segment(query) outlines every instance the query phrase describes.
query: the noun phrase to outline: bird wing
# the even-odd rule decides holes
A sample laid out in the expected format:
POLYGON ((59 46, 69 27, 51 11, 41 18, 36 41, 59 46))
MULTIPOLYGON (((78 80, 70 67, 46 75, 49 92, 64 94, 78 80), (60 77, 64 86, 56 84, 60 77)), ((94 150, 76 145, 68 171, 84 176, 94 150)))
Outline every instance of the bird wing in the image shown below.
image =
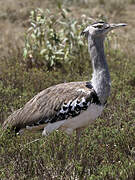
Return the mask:
POLYGON ((56 122, 62 120, 63 120, 74 117, 78 115, 83 111, 86 110, 91 103, 100 104, 100 102, 97 95, 92 86, 90 82, 71 82, 69 83, 65 83, 52 86, 42 91, 35 96, 29 101, 26 103, 24 107, 16 111, 12 114, 9 117, 4 123, 3 126, 4 128, 8 126, 10 126, 14 128, 20 128, 18 129, 24 128, 28 125, 29 126, 35 126, 43 124, 56 122))

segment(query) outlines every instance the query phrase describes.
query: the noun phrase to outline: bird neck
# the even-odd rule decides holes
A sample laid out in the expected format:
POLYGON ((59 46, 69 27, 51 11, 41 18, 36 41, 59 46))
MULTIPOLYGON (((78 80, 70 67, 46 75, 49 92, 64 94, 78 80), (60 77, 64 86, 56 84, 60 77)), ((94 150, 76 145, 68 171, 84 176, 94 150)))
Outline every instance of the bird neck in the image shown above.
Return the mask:
POLYGON ((91 81, 94 88, 98 96, 101 103, 104 104, 107 100, 110 93, 110 75, 104 52, 104 38, 101 37, 100 39, 99 37, 95 38, 89 37, 88 40, 89 51, 90 53, 92 64, 93 70, 92 79, 91 81))

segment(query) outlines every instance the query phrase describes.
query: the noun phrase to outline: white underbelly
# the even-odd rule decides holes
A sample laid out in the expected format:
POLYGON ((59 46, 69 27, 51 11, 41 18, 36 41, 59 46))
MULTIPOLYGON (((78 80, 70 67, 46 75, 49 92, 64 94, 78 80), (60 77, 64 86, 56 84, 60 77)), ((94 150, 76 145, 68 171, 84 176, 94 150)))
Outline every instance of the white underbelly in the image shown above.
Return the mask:
POLYGON ((82 128, 89 126, 89 124, 91 124, 102 112, 104 108, 104 106, 93 104, 91 104, 88 108, 88 109, 80 113, 81 114, 73 118, 65 120, 59 121, 54 123, 50 123, 45 127, 43 132, 42 134, 46 136, 46 135, 50 134, 53 130, 59 129, 64 131, 68 134, 72 134, 75 129, 82 128))
POLYGON ((72 128, 74 131, 74 129, 86 127, 94 121, 102 112, 104 108, 104 106, 93 104, 89 106, 87 110, 84 111, 77 116, 71 119, 66 120, 62 125, 62 127, 67 128, 72 128))

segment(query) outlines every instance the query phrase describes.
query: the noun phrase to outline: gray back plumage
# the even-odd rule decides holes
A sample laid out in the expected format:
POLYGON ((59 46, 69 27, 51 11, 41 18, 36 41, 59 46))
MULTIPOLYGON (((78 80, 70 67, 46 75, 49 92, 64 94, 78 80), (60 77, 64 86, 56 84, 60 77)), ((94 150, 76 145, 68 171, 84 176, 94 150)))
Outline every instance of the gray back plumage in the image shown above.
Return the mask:
POLYGON ((52 123, 56 121, 64 120, 65 119, 74 117, 80 113, 81 111, 86 110, 90 103, 100 104, 100 102, 97 96, 95 91, 90 83, 91 82, 72 82, 68 83, 64 83, 53 86, 50 87, 42 91, 35 96, 29 101, 26 103, 24 107, 16 111, 8 117, 8 119, 4 122, 3 127, 4 129, 9 126, 17 129, 17 131, 28 126, 32 126, 36 125, 45 124, 49 122, 52 123))

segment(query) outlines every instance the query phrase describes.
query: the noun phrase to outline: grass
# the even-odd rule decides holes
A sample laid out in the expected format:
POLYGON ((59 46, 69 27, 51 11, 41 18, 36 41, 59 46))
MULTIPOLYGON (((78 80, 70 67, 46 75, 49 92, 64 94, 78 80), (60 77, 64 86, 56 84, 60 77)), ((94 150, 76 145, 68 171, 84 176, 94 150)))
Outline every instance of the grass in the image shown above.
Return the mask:
MULTIPOLYGON (((105 43, 105 49, 107 56, 112 82, 111 96, 103 114, 88 128, 84 131, 77 147, 76 146, 76 138, 75 134, 70 137, 61 132, 53 132, 49 137, 42 137, 41 133, 33 134, 26 133, 24 136, 17 136, 15 137, 8 133, 3 133, 0 127, 0 179, 20 179, 59 179, 66 179, 111 180, 135 180, 135 95, 134 91, 135 83, 135 64, 134 43, 135 39, 134 32, 134 19, 135 15, 134 8, 135 6, 133 1, 127 1, 121 6, 122 1, 118 1, 112 0, 108 2, 102 0, 98 1, 87 0, 84 4, 83 1, 63 1, 63 5, 59 4, 59 9, 55 1, 31 1, 24 0, 20 3, 16 0, 9 7, 9 0, 5 2, 0 2, 0 27, 3 35, 0 39, 0 45, 1 54, 0 61, 0 121, 1 123, 15 110, 21 107, 36 94, 47 87, 62 82, 89 80, 92 71, 87 48, 87 42, 83 39, 77 39, 82 28, 80 24, 85 27, 89 19, 80 16, 84 14, 95 19, 109 19, 109 22, 125 22, 129 24, 125 29, 117 30, 111 33, 105 43), (55 54, 50 54, 55 56, 53 65, 46 62, 47 59, 39 53, 44 49, 49 57, 50 52, 46 44, 42 43, 42 46, 34 51, 34 46, 30 46, 30 50, 26 45, 26 41, 31 42, 31 35, 26 31, 30 28, 29 17, 31 11, 35 10, 36 7, 42 8, 44 13, 48 7, 52 15, 55 14, 53 22, 56 22, 57 18, 66 23, 69 26, 63 26, 59 24, 60 29, 52 23, 50 29, 41 27, 45 34, 49 33, 47 37, 51 46, 56 45, 56 50, 55 54), (57 53, 60 47, 62 52, 67 53, 68 58, 65 62, 65 57, 57 53), (66 37, 60 33, 65 33, 67 38, 66 49, 63 49, 63 39, 66 37), (59 44, 55 42, 54 34, 58 35, 59 39, 59 44), (62 17, 63 8, 69 13, 62 17), (28 54, 24 54, 24 46, 28 54), (31 62, 30 57, 37 60, 31 62), (78 23, 73 25, 75 21, 78 23), (67 6, 70 11, 67 10, 67 6)), ((41 35, 40 39, 36 39, 36 42, 44 41, 41 35)), ((48 17, 47 26, 51 17, 46 15, 42 16, 48 17)))

